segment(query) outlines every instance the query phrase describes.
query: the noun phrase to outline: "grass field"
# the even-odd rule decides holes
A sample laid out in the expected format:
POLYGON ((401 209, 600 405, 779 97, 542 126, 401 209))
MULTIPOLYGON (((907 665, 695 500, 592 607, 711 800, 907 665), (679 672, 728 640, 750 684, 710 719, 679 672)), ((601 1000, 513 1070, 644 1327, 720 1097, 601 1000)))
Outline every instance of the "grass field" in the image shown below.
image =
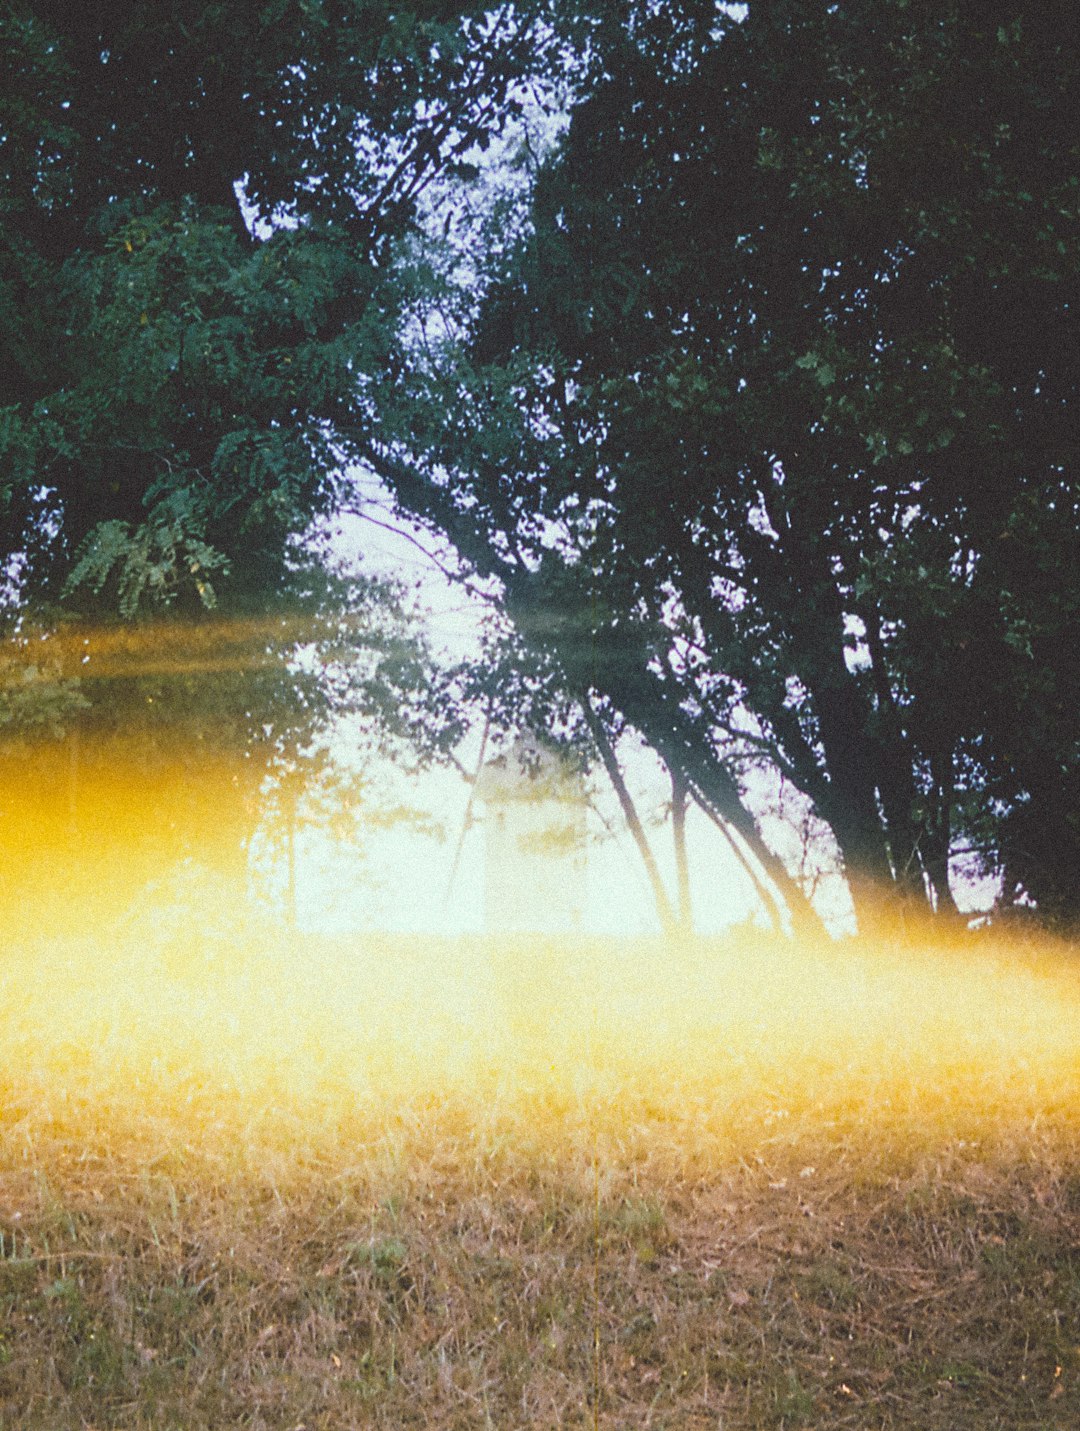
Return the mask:
POLYGON ((688 944, 373 941, 357 946, 160 926, 9 951, 0 983, 0 1428, 558 1428, 878 1428, 1072 1431, 1080 1419, 1080 965, 1067 950, 872 951, 848 945, 793 949, 753 938, 688 944))

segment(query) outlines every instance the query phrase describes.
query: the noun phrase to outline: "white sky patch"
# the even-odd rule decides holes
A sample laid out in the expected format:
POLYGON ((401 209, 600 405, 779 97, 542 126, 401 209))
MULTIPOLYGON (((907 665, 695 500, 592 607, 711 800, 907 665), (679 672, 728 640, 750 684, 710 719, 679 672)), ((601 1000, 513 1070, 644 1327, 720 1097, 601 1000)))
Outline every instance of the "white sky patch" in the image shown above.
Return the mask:
POLYGON ((859 616, 849 613, 844 616, 844 632, 845 636, 844 657, 847 668, 853 675, 871 667, 871 656, 866 637, 867 633, 865 624, 859 616))
POLYGON ((749 505, 747 512, 747 519, 751 528, 759 534, 767 537, 774 541, 779 541, 779 535, 771 522, 763 495, 758 495, 753 503, 749 505))

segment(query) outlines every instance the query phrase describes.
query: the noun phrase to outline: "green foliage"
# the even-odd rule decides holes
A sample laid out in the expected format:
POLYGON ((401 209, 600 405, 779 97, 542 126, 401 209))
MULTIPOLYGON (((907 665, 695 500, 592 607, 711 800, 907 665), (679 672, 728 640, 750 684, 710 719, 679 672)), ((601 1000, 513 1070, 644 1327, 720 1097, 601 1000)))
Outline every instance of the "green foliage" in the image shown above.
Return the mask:
POLYGON ((366 384, 386 378, 396 300, 384 264, 432 177, 484 134, 526 56, 534 18, 527 10, 495 22, 472 6, 387 8, 380 0, 299 4, 284 0, 243 7, 147 0, 123 9, 79 9, 41 0, 6 7, 0 25, 8 78, 0 108, 5 201, 0 216, 0 300, 10 356, 0 383, 0 536, 23 557, 21 599, 79 599, 93 613, 177 605, 194 611, 229 590, 245 596, 278 589, 288 543, 333 497, 366 384))
POLYGON ((211 611, 216 604, 216 595, 208 575, 215 570, 228 568, 228 559, 190 533, 188 493, 180 491, 156 506, 152 519, 132 531, 129 524, 116 519, 100 523, 82 542, 61 595, 68 596, 87 585, 97 597, 115 574, 120 616, 132 618, 143 604, 168 605, 182 580, 192 577, 202 606, 211 611))
POLYGON ((591 19, 566 138, 537 170, 518 243, 471 253, 483 297, 417 354, 408 404, 391 395, 381 467, 407 506, 452 535, 466 559, 500 581, 521 638, 558 665, 565 681, 631 721, 700 795, 738 820, 731 779, 764 758, 803 793, 834 833, 858 902, 887 889, 896 905, 951 912, 950 859, 966 847, 1054 918, 1075 918, 1080 844, 1075 818, 1080 742, 1073 674, 1076 625, 1077 198, 1080 191, 1072 114, 1079 83, 1074 8, 1055 3, 1035 15, 874 2, 813 9, 779 2, 724 17, 710 4, 570 9, 591 19))
POLYGON ((90 707, 76 680, 60 678, 42 671, 40 667, 20 663, 17 668, 6 673, 9 678, 0 688, 0 730, 7 736, 14 732, 32 739, 46 734, 54 739, 61 738, 78 715, 90 707))
POLYGON ((336 506, 368 414, 364 391, 392 379, 398 291, 386 260, 414 222, 426 185, 485 134, 531 55, 532 9, 493 19, 478 5, 392 7, 380 0, 265 0, 250 6, 147 0, 116 8, 21 0, 0 9, 0 317, 7 341, 0 383, 0 545, 6 644, 0 653, 0 724, 8 756, 39 739, 70 744, 72 771, 79 767, 77 731, 105 748, 113 740, 138 765, 224 755, 245 760, 244 794, 271 768, 321 778, 327 725, 348 712, 358 745, 420 765, 443 756, 462 722, 397 584, 329 578, 305 533, 336 506))

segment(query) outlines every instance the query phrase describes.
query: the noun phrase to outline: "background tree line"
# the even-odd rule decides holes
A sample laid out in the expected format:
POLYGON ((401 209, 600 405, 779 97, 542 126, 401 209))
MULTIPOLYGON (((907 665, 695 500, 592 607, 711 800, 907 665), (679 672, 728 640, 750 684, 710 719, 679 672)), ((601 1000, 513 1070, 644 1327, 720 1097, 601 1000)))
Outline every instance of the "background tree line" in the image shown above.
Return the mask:
MULTIPOLYGON (((358 697, 432 756, 449 751, 470 708, 482 704, 505 725, 528 719, 618 774, 617 738, 637 730, 671 772, 674 805, 694 799, 728 832, 780 918, 812 923, 806 892, 762 834, 754 770, 780 772, 834 839, 862 926, 954 918, 958 857, 1000 878, 1002 907, 1033 904, 1048 926, 1071 929, 1080 911, 1080 576, 1076 471, 1080 24, 1072 5, 844 0, 825 6, 785 3, 414 5, 294 0, 244 7, 145 0, 127 7, 8 4, 2 16, 6 76, 0 106, 0 303, 10 358, 0 379, 0 486, 12 629, 76 612, 97 622, 211 621, 272 608, 353 615, 332 637, 347 647, 392 597, 384 588, 334 592, 295 541, 314 519, 356 504, 355 467, 374 469, 405 514, 447 538, 501 613, 498 645, 475 670, 439 676, 412 632, 358 697)), ((282 742, 304 738, 287 710, 300 688, 284 642, 273 697, 282 742)), ((329 688, 313 680, 308 712, 331 707, 329 688)), ((226 685, 209 683, 199 701, 228 701, 226 685)))

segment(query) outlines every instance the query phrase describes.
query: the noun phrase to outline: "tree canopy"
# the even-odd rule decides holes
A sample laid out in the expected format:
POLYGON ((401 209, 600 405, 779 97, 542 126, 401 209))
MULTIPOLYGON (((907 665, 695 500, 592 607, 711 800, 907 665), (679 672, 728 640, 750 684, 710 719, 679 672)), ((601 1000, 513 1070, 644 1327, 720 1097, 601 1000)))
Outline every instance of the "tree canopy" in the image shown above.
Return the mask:
POLYGON ((0 299, 9 353, 0 385, 0 489, 6 547, 20 554, 20 593, 101 595, 128 617, 147 604, 210 606, 227 568, 231 597, 276 589, 289 537, 331 502, 363 384, 386 377, 396 301, 386 257, 431 178, 481 136, 523 62, 530 17, 487 16, 480 7, 284 0, 249 6, 146 0, 126 7, 46 3, 5 6, 2 27, 6 77, 0 108, 0 299))
POLYGON ((215 786, 218 821, 182 816, 146 796, 145 825, 186 824, 189 847, 205 842, 210 826, 251 828, 250 792, 274 760, 294 762, 326 721, 347 708, 366 714, 382 749, 404 746, 421 761, 451 746, 461 727, 399 585, 382 579, 333 580, 303 534, 334 507, 365 387, 392 373, 399 306, 388 259, 428 183, 482 137, 524 60, 530 14, 488 16, 481 6, 273 1, 243 7, 188 0, 75 6, 19 0, 0 9, 0 310, 7 355, 0 381, 0 598, 6 643, 0 662, 0 754, 8 803, 56 789, 57 809, 88 798, 94 757, 134 760, 149 791, 162 760, 208 772, 217 756, 233 760, 215 786), (56 743, 81 736, 76 783, 56 743), (52 742, 28 763, 29 742, 52 742))
POLYGON ((1045 917, 1067 923, 1078 915, 1077 614, 1077 209, 1080 181, 1074 118, 1080 80, 1073 8, 845 3, 815 8, 778 2, 722 12, 712 5, 622 6, 596 11, 565 138, 537 171, 523 238, 486 263, 481 301, 461 305, 452 340, 417 353, 417 385, 428 384, 427 426, 402 409, 391 443, 377 433, 371 454, 408 506, 450 531, 471 560, 501 579, 508 607, 532 645, 549 651, 582 701, 629 720, 776 874, 747 809, 746 763, 765 759, 805 795, 834 836, 861 916, 954 912, 955 859, 968 852, 1002 877, 1004 900, 1034 900, 1045 917))
POLYGON ((326 602, 326 581, 294 546, 312 519, 335 506, 335 485, 348 458, 365 386, 392 377, 399 305, 387 258, 428 183, 483 138, 528 52, 530 13, 487 15, 481 6, 280 1, 243 7, 204 3, 66 6, 44 2, 5 5, 0 21, 5 82, 0 97, 0 304, 8 355, 0 382, 0 534, 6 559, 7 608, 13 619, 58 609, 93 620, 172 616, 196 621, 212 610, 263 616, 269 607, 310 610, 326 602))

